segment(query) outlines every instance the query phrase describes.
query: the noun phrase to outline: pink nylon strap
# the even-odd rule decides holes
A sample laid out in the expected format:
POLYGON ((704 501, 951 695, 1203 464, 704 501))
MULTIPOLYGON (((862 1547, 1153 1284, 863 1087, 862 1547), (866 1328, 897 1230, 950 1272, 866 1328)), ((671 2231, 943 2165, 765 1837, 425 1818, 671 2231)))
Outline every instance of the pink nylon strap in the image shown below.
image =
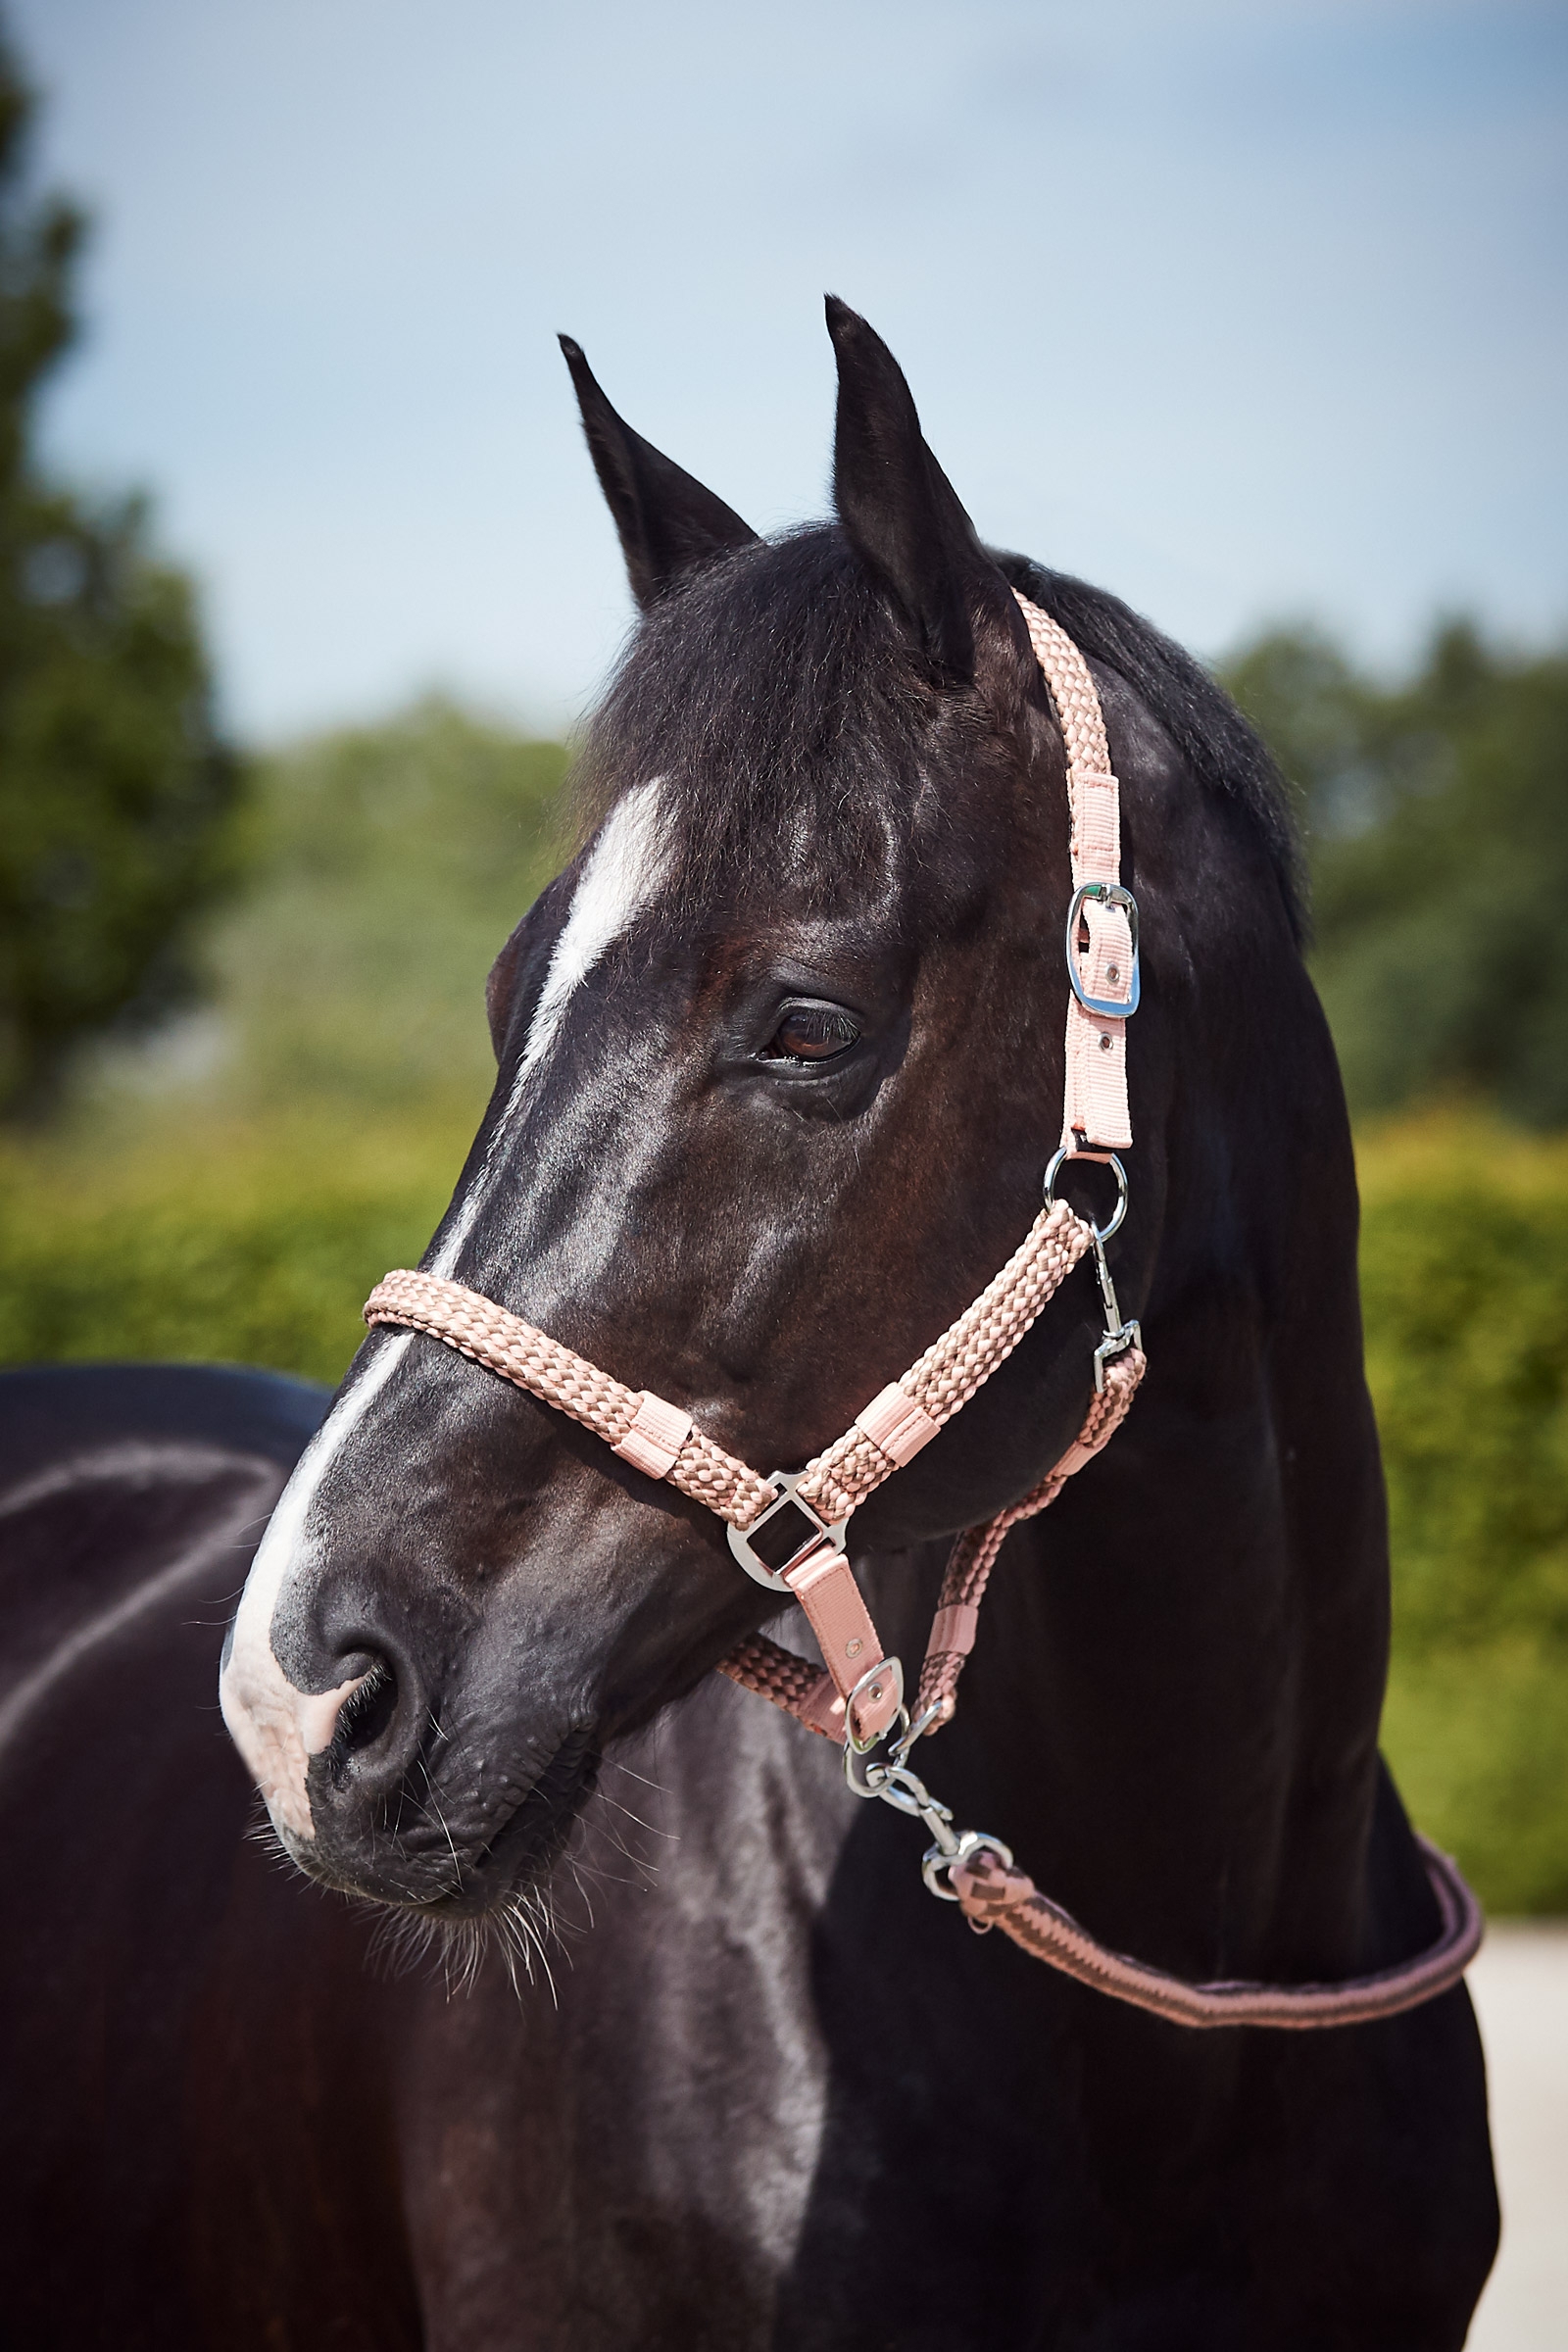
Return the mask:
POLYGON ((885 1656, 876 1631, 846 1556, 825 1544, 784 1574, 786 1582, 808 1617, 838 1698, 825 1711, 839 1740, 844 1739, 848 1708, 855 1690, 874 1669, 884 1669, 881 1680, 871 1679, 855 1702, 855 1733, 862 1741, 877 1739, 894 1721, 901 1699, 900 1680, 885 1656))
POLYGON ((896 1383, 886 1388, 856 1416, 855 1425, 896 1465, 903 1468, 939 1432, 941 1424, 896 1383))
POLYGON ((622 1438, 612 1444, 612 1450, 654 1479, 663 1480, 672 1469, 694 1426, 691 1416, 651 1392, 642 1392, 634 1417, 622 1438))
MULTIPOLYGON (((1120 882, 1119 786, 1112 771, 1099 697, 1081 653, 1056 621, 1020 595, 1016 598, 1060 722, 1067 756, 1073 887, 1120 882)), ((1091 1012, 1071 994, 1067 1006, 1065 1044, 1066 1077, 1061 1144, 1125 1149, 1132 1143, 1126 1065, 1126 1018, 1091 1012)), ((1071 950, 1086 994, 1109 1003, 1131 996, 1133 935, 1123 909, 1085 900, 1071 950)))

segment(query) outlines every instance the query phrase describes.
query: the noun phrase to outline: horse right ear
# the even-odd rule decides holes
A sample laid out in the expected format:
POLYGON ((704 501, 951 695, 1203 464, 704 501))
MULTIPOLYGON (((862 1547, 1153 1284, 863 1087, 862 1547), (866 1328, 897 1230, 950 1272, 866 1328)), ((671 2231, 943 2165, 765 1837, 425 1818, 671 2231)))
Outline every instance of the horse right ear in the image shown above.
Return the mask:
POLYGON ((977 610, 997 616, 1005 643, 1025 660, 1025 675, 1034 675, 1026 631, 1004 579, 980 544, 968 515, 926 444, 906 379, 886 344, 860 316, 831 294, 826 299, 827 321, 837 357, 839 381, 834 466, 835 505, 846 536, 864 565, 879 580, 922 655, 939 677, 952 684, 973 684, 978 663, 972 619, 977 610))
POLYGON ((736 549, 758 543, 758 535, 726 504, 634 432, 612 407, 592 373, 580 347, 566 335, 558 337, 572 377, 595 468, 617 528, 634 596, 645 612, 684 574, 736 549))

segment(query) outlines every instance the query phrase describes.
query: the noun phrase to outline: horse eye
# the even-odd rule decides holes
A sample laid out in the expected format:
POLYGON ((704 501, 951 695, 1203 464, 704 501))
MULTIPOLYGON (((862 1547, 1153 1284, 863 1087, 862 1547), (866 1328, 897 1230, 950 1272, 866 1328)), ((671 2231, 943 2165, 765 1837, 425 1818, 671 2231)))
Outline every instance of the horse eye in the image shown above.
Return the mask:
POLYGON ((820 1063, 841 1054, 857 1042, 861 1032, 848 1014, 824 1005, 799 1005, 788 1008, 765 1052, 767 1058, 820 1063))

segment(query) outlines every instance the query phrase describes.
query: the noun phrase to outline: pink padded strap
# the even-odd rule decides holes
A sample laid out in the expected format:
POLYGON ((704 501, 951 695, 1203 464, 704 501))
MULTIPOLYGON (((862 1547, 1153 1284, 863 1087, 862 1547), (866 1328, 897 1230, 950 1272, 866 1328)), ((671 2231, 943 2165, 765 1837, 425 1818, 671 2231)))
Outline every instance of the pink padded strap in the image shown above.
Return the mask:
MULTIPOLYGON (((1060 722, 1067 756, 1073 886, 1120 881, 1119 787, 1110 763, 1100 699, 1080 651, 1057 622, 1020 595, 1016 598, 1060 722)), ((1066 1075, 1061 1143, 1125 1149, 1133 1142, 1126 1083, 1126 1018, 1092 1013, 1071 994, 1066 1014, 1065 1052, 1066 1075)), ((1087 994, 1109 1003, 1131 996, 1133 937, 1123 909, 1087 901, 1072 950, 1087 994)))
POLYGON ((935 1711, 928 1734, 950 1721, 956 1707, 956 1685, 973 1643, 973 1629, 998 1553, 1010 1527, 1045 1510, 1059 1494, 1066 1482, 1104 1446, 1127 1413, 1147 1366, 1141 1350, 1131 1347, 1106 1364, 1104 1389, 1092 1396, 1080 1433, 1044 1482, 989 1522, 968 1530, 955 1543, 941 1591, 912 1712, 916 1721, 935 1711), (956 1631, 970 1627, 968 1640, 948 1639, 950 1625, 956 1631))
POLYGON ((896 1466, 903 1467, 939 1433, 941 1424, 896 1383, 886 1388, 856 1416, 855 1424, 896 1466))
POLYGON ((691 1415, 646 1390, 641 1394, 635 1414, 623 1436, 612 1444, 612 1450, 654 1479, 663 1480, 673 1467, 694 1426, 691 1415))
MULTIPOLYGON (((784 1575, 785 1580, 807 1615, 840 1702, 832 1712, 842 1716, 854 1691, 870 1670, 887 1664, 880 1641, 846 1556, 825 1544, 784 1575)), ((863 1740, 878 1737, 894 1720, 900 1701, 900 1683, 890 1665, 881 1682, 871 1681, 856 1703, 855 1734, 863 1740)))

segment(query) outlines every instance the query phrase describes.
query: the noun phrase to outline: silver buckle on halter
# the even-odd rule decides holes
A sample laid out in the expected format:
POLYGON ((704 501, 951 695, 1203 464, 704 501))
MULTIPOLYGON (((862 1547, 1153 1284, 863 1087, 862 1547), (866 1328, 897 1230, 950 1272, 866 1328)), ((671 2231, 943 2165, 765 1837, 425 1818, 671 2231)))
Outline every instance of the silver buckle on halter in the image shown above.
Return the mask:
POLYGON ((1102 1017, 1124 1018, 1137 1011, 1141 996, 1138 906, 1131 892, 1118 883, 1093 881, 1078 886, 1071 900, 1065 927, 1066 965, 1072 991, 1085 1010, 1102 1017), (1131 937, 1131 955, 1128 994, 1125 1000, 1109 1000, 1089 995, 1079 974, 1077 934, 1085 902, 1091 900, 1119 908, 1127 916, 1131 937))
POLYGON ((767 1588, 788 1592, 785 1572, 825 1541, 838 1552, 845 1552, 847 1521, 830 1524, 795 1493, 803 1474, 778 1471, 766 1480, 779 1496, 744 1532, 731 1524, 726 1530, 731 1552, 749 1576, 767 1588), (771 1530, 762 1548, 756 1542, 764 1530, 771 1530))

